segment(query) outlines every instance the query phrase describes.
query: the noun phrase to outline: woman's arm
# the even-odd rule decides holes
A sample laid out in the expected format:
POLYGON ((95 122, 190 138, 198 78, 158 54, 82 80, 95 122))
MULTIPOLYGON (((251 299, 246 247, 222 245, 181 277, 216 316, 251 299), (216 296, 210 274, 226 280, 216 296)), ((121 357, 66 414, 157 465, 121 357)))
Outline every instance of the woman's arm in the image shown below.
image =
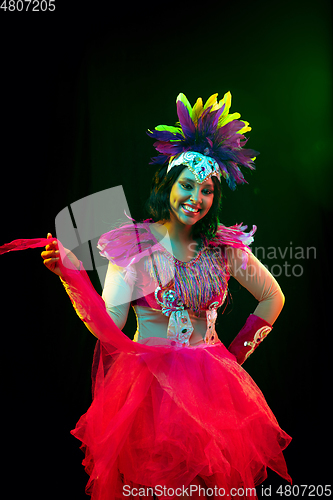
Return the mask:
MULTIPOLYGON (((134 284, 128 284, 124 277, 125 271, 121 268, 110 263, 109 265, 105 281, 102 297, 105 303, 106 309, 114 323, 121 329, 125 326, 127 319, 134 284)), ((90 332, 97 337, 94 331, 82 317, 81 307, 77 308, 76 305, 77 302, 75 292, 65 281, 59 265, 60 255, 57 241, 53 241, 51 233, 48 233, 47 238, 50 239, 50 244, 46 246, 41 255, 46 267, 55 274, 59 276, 67 292, 70 296, 74 307, 90 332)), ((81 264, 74 254, 65 248, 64 250, 67 256, 76 269, 80 270, 81 264)))
POLYGON ((246 269, 242 269, 243 257, 243 252, 232 248, 228 248, 227 252, 229 271, 231 275, 255 297, 259 303, 253 314, 250 315, 242 329, 228 348, 231 353, 235 355, 237 361, 241 366, 246 359, 250 356, 272 329, 273 324, 279 315, 284 305, 284 296, 276 280, 253 254, 249 254, 246 269))
MULTIPOLYGON (((109 263, 109 265, 105 281, 104 289, 102 294, 102 298, 104 301, 105 309, 115 324, 120 329, 122 329, 126 323, 134 284, 127 284, 124 277, 125 272, 124 269, 109 263)), ((80 318, 88 329, 95 337, 99 338, 99 337, 94 330, 93 322, 85 320, 91 315, 84 305, 82 308, 82 301, 78 294, 78 290, 69 284, 60 276, 62 283, 72 302, 74 308, 80 318)), ((88 277, 87 278, 91 287, 92 287, 88 277)))
POLYGON ((106 275, 102 297, 106 305, 106 309, 114 322, 115 322, 119 329, 123 329, 126 323, 128 315, 134 284, 132 283, 128 283, 125 279, 125 273, 124 269, 109 262, 108 270, 106 275))
POLYGON ((276 320, 282 310, 285 300, 284 296, 277 281, 267 269, 253 254, 249 254, 246 269, 242 269, 242 251, 229 247, 227 252, 229 271, 231 275, 257 299, 259 303, 253 314, 263 319, 272 325, 276 320))

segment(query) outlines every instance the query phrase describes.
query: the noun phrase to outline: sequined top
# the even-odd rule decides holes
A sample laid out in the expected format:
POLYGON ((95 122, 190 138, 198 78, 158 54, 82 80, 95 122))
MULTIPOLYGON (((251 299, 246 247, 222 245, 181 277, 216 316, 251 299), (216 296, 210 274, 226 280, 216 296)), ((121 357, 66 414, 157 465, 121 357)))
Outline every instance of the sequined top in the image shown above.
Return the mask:
POLYGON ((132 305, 137 313, 139 328, 138 332, 142 335, 142 326, 140 331, 140 323, 139 318, 143 311, 137 307, 146 307, 160 312, 169 318, 167 329, 167 338, 187 345, 194 330, 192 318, 196 318, 197 329, 203 317, 202 312, 204 312, 204 320, 206 324, 205 339, 206 343, 215 343, 217 339, 214 325, 216 317, 214 313, 223 303, 226 297, 229 277, 226 259, 217 248, 211 249, 202 245, 196 257, 188 262, 183 262, 175 258, 160 243, 155 245, 154 251, 142 259, 143 265, 136 265, 136 280, 134 287, 141 297, 132 300, 132 305), (146 289, 153 282, 154 292, 146 294, 146 289))
MULTIPOLYGON (((149 337, 166 337, 180 343, 194 345, 201 342, 214 343, 219 340, 215 330, 215 323, 218 309, 226 299, 231 266, 231 272, 240 282, 243 278, 238 275, 244 273, 247 261, 251 258, 251 266, 255 265, 266 284, 260 283, 258 288, 252 279, 243 283, 259 300, 268 299, 264 296, 268 279, 276 281, 251 253, 249 248, 255 228, 249 233, 244 232, 245 227, 239 225, 228 228, 221 225, 214 240, 208 241, 203 240, 201 247, 194 259, 188 262, 178 260, 165 248, 169 245, 163 240, 158 241, 151 230, 151 220, 142 223, 127 225, 107 233, 100 238, 98 246, 101 254, 110 260, 103 293, 107 309, 113 319, 121 329, 125 325, 130 304, 135 311, 138 325, 135 340, 139 341, 149 337), (240 251, 236 259, 229 257, 226 252, 231 249, 240 251), (239 269, 235 271, 236 260, 239 269)), ((243 280, 249 280, 245 275, 243 280)))

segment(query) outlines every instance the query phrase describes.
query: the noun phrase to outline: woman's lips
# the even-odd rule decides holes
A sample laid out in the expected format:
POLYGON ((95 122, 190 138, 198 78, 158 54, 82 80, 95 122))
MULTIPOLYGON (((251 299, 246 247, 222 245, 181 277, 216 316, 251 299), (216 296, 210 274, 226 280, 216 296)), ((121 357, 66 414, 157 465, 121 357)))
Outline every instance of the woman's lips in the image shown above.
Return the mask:
POLYGON ((181 207, 185 214, 191 216, 195 216, 199 214, 200 213, 200 209, 191 205, 187 204, 182 204, 181 207))

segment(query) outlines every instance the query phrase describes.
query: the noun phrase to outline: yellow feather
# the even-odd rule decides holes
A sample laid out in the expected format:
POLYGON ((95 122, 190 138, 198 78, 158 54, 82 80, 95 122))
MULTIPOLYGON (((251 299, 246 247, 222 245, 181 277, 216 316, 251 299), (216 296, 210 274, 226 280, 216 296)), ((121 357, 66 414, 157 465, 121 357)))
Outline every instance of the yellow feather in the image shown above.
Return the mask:
POLYGON ((253 129, 249 126, 249 122, 243 121, 242 122, 244 123, 244 127, 237 132, 239 134, 244 134, 249 131, 253 129))
POLYGON ((203 111, 203 103, 202 98, 199 97, 193 107, 192 111, 192 115, 191 117, 193 122, 196 124, 203 111))
POLYGON ((218 124, 218 128, 220 128, 230 122, 236 119, 238 119, 242 116, 237 112, 230 115, 224 115, 224 112, 222 115, 219 120, 218 124))
POLYGON ((228 115, 231 105, 231 95, 230 91, 228 91, 220 102, 221 106, 220 107, 224 104, 225 104, 225 107, 221 117, 224 117, 228 115))
MULTIPOLYGON (((220 101, 219 103, 219 107, 220 109, 223 105, 225 106, 222 114, 219 119, 218 126, 218 128, 220 128, 230 121, 231 121, 236 118, 235 114, 230 116, 234 116, 234 118, 229 119, 228 116, 229 110, 231 106, 231 94, 229 90, 220 101)), ((239 115, 237 118, 241 117, 239 115)))
POLYGON ((215 107, 213 108, 218 109, 219 109, 223 106, 224 102, 224 99, 221 99, 218 103, 217 102, 215 107))
POLYGON ((218 93, 216 93, 209 97, 209 98, 206 102, 203 109, 206 110, 208 107, 216 105, 217 103, 216 97, 218 96, 218 93))
POLYGON ((224 96, 224 98, 223 99, 226 104, 226 108, 227 108, 229 112, 229 110, 231 106, 231 100, 232 98, 231 93, 229 90, 224 96))

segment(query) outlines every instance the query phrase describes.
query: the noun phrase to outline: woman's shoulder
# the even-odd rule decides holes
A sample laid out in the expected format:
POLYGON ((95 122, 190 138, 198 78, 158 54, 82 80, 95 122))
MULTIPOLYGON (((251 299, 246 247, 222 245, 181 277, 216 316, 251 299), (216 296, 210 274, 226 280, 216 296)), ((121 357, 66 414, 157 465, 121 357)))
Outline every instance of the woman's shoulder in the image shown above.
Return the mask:
POLYGON ((248 257, 251 252, 249 245, 253 242, 254 238, 253 236, 257 228, 254 224, 252 230, 246 233, 247 225, 238 224, 227 227, 220 223, 214 238, 209 241, 207 245, 208 247, 213 249, 219 247, 223 249, 224 255, 228 260, 234 258, 234 249, 237 255, 239 250, 241 255, 237 256, 243 261, 241 266, 244 270, 247 265, 248 257))
POLYGON ((150 228, 153 222, 150 218, 141 222, 132 221, 129 223, 123 224, 109 231, 101 236, 98 242, 97 248, 100 250, 100 254, 104 257, 118 265, 124 267, 131 263, 135 263, 148 254, 152 246, 158 243, 150 228))
POLYGON ((256 231, 257 227, 253 224, 252 230, 246 233, 247 226, 242 224, 236 224, 232 226, 226 226, 222 224, 219 224, 217 231, 214 237, 207 242, 207 246, 214 247, 220 246, 238 248, 244 249, 249 247, 249 245, 253 242, 254 238, 253 236, 256 231))

